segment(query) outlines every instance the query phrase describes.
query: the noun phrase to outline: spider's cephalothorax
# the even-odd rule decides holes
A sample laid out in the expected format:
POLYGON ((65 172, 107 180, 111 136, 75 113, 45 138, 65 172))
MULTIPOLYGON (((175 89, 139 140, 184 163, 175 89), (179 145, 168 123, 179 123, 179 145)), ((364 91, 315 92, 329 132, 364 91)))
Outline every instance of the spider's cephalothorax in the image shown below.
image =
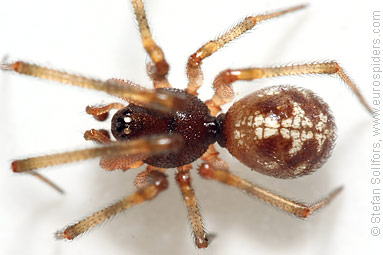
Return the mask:
POLYGON ((118 111, 113 117, 111 130, 115 138, 119 141, 136 139, 145 136, 151 135, 172 134, 177 133, 181 134, 184 140, 184 147, 176 152, 159 154, 145 159, 144 162, 153 166, 164 168, 170 168, 182 166, 193 162, 202 156, 206 151, 210 144, 214 143, 217 132, 217 124, 214 117, 211 116, 206 105, 194 95, 189 94, 182 90, 165 88, 160 90, 165 90, 171 93, 186 96, 186 100, 187 104, 183 111, 176 111, 168 113, 162 113, 158 111, 152 110, 132 104, 118 111))
POLYGON ((335 61, 273 67, 259 67, 224 70, 216 76, 213 84, 215 92, 212 98, 204 103, 196 97, 203 80, 202 61, 231 41, 252 28, 260 22, 302 9, 306 5, 301 5, 267 14, 248 17, 215 40, 209 41, 189 57, 186 70, 189 82, 185 91, 173 89, 167 79, 169 67, 163 52, 151 36, 142 0, 132 0, 144 47, 150 57, 147 69, 155 90, 148 90, 131 82, 115 79, 101 81, 59 71, 20 61, 0 64, 1 69, 69 84, 103 91, 129 102, 128 106, 115 102, 103 106, 87 107, 85 111, 100 121, 106 120, 111 110, 118 110, 112 120, 112 132, 117 141, 110 139, 109 131, 92 129, 85 132, 84 138, 103 145, 99 147, 24 159, 14 161, 11 166, 14 172, 27 172, 36 176, 59 191, 58 187, 34 170, 40 168, 97 157, 101 157, 100 164, 106 170, 124 170, 133 169, 147 163, 147 167, 136 176, 134 183, 138 189, 133 193, 120 201, 58 232, 56 236, 61 239, 73 239, 120 212, 140 203, 151 200, 168 187, 167 177, 164 173, 167 168, 177 167, 176 180, 187 208, 197 248, 204 248, 208 246, 208 236, 205 230, 191 181, 191 163, 200 158, 203 162, 198 169, 199 175, 206 179, 215 180, 246 192, 282 210, 301 218, 305 218, 328 204, 341 191, 341 187, 335 190, 322 200, 309 205, 280 196, 245 180, 231 172, 228 165, 219 155, 214 146, 215 142, 226 148, 236 158, 251 169, 270 176, 281 178, 291 178, 304 175, 321 166, 330 154, 335 138, 335 123, 327 105, 310 91, 289 86, 276 86, 259 90, 238 101, 226 113, 221 113, 221 106, 234 100, 233 83, 239 80, 253 80, 278 76, 309 74, 338 75, 353 91, 365 108, 372 114, 372 109, 340 65, 335 61))

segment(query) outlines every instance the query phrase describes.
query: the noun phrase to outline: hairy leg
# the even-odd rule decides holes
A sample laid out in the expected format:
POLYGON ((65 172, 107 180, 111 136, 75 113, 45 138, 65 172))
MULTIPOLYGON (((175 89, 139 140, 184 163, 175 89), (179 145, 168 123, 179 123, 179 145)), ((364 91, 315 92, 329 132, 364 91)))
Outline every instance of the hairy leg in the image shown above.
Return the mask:
POLYGON ((213 166, 215 165, 210 162, 201 165, 199 169, 199 173, 203 178, 211 180, 215 180, 227 185, 235 187, 263 201, 284 211, 294 215, 301 218, 305 218, 312 214, 318 210, 324 207, 332 201, 341 191, 342 187, 338 188, 332 192, 325 198, 313 204, 308 205, 291 200, 275 194, 267 190, 249 182, 245 180, 240 177, 233 174, 227 169, 220 169, 213 166))
POLYGON ((145 89, 131 82, 112 79, 104 81, 88 78, 78 75, 68 73, 20 61, 10 63, 0 63, 0 69, 8 71, 13 71, 22 74, 62 83, 102 91, 114 96, 122 98, 127 101, 133 103, 153 109, 165 112, 174 111, 172 110, 182 109, 185 104, 184 98, 179 96, 170 94, 165 92, 161 92, 145 89))
POLYGON ((356 85, 344 71, 342 67, 338 63, 333 61, 333 62, 314 63, 308 64, 284 66, 280 67, 260 68, 229 69, 223 71, 215 78, 214 85, 215 93, 211 100, 205 102, 212 111, 212 114, 216 114, 221 110, 220 106, 233 100, 234 98, 234 92, 232 87, 232 83, 239 80, 250 80, 273 77, 280 76, 285 76, 309 74, 320 74, 329 75, 336 74, 345 82, 358 98, 362 105, 372 114, 372 109, 368 104, 365 98, 361 94, 356 85))
POLYGON ((201 69, 202 61, 224 46, 226 44, 243 34, 247 31, 251 29, 260 22, 266 20, 274 18, 282 15, 288 13, 299 10, 307 6, 305 5, 300 5, 294 7, 279 11, 273 12, 273 13, 247 17, 240 23, 216 39, 210 41, 204 45, 193 54, 189 57, 187 65, 187 74, 189 81, 186 91, 191 94, 196 95, 198 94, 197 91, 202 84, 203 80, 203 74, 201 69))
POLYGON ((204 228, 200 211, 197 202, 194 191, 191 185, 191 180, 190 171, 192 167, 191 164, 180 167, 178 167, 178 171, 176 175, 176 180, 178 184, 182 194, 184 201, 188 211, 189 217, 190 222, 192 227, 193 233, 195 239, 195 243, 198 248, 206 248, 208 245, 208 238, 206 232, 204 228))
POLYGON ((19 173, 41 168, 84 160, 98 157, 107 156, 130 155, 136 155, 147 154, 151 155, 177 150, 183 143, 182 137, 175 135, 164 136, 150 136, 128 141, 120 142, 114 142, 105 146, 68 152, 35 157, 13 161, 12 166, 12 171, 19 173))
POLYGON ((159 86, 160 83, 163 86, 170 87, 170 86, 166 78, 169 70, 169 66, 165 58, 164 54, 162 50, 156 43, 153 39, 151 33, 146 16, 144 5, 142 0, 131 0, 132 4, 136 17, 138 23, 143 45, 150 57, 152 62, 154 63, 152 67, 155 69, 152 73, 152 78, 154 82, 154 87, 159 86))
MULTIPOLYGON (((147 153, 140 153, 142 154, 124 155, 119 155, 105 156, 101 157, 100 162, 100 166, 104 169, 109 171, 111 170, 115 170, 119 169, 125 171, 132 168, 137 168, 143 164, 143 160, 150 155, 147 153)), ((84 136, 86 140, 90 140, 100 144, 108 144, 112 143, 110 136, 107 130, 102 130, 104 129, 98 130, 93 129, 85 132, 84 136)))
POLYGON ((231 173, 226 162, 219 157, 219 153, 215 150, 214 145, 211 145, 208 150, 203 156, 202 159, 206 162, 199 167, 199 174, 206 179, 218 181, 227 185, 235 187, 252 195, 259 199, 285 211, 301 218, 305 218, 312 214, 316 211, 324 207, 334 199, 341 191, 342 187, 338 188, 332 192, 325 198, 311 205, 300 203, 294 201, 275 194, 267 190, 249 182, 231 173))
POLYGON ((138 190, 131 195, 116 203, 104 209, 99 211, 75 224, 65 228, 64 230, 56 233, 56 237, 59 239, 64 239, 71 240, 82 234, 86 232, 110 218, 121 212, 126 210, 135 205, 151 200, 168 187, 168 182, 165 174, 157 172, 152 174, 154 178, 152 183, 146 187, 138 190))
POLYGON ((156 75, 155 74, 155 67, 150 61, 146 66, 146 70, 147 74, 152 81, 153 83, 153 87, 156 88, 171 88, 171 86, 167 79, 165 78, 158 80, 156 75))

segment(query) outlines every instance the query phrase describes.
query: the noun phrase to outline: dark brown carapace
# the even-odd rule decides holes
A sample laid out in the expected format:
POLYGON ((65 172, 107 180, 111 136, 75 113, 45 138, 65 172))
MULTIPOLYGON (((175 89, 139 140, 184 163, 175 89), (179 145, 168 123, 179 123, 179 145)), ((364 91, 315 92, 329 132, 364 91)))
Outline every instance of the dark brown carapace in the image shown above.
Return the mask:
POLYGON ((183 166, 191 163, 198 159, 205 153, 209 146, 215 142, 219 127, 215 117, 211 116, 206 105, 194 95, 189 94, 182 90, 165 88, 160 90, 166 90, 172 94, 185 96, 187 103, 184 110, 167 113, 163 113, 135 105, 131 104, 120 110, 113 116, 111 130, 115 138, 120 141, 136 139, 143 136, 156 135, 170 135, 176 133, 181 134, 184 140, 184 146, 175 152, 171 152, 152 156, 143 161, 150 165, 161 168, 171 168, 183 166))
POLYGON ((28 172, 60 191, 58 187, 40 174, 35 169, 97 157, 101 157, 100 166, 107 170, 128 170, 147 164, 146 168, 138 174, 134 181, 137 191, 122 200, 56 233, 58 239, 73 239, 115 215, 137 204, 153 199, 168 187, 165 171, 169 168, 177 168, 176 179, 187 209, 197 248, 204 248, 208 246, 208 236, 202 223, 202 219, 191 182, 190 172, 194 161, 200 159, 204 162, 199 167, 199 174, 204 178, 218 181, 246 192, 282 210, 301 218, 305 218, 326 205, 340 192, 341 188, 336 189, 325 198, 315 203, 308 205, 280 196, 247 181, 231 173, 228 164, 220 158, 214 146, 216 142, 227 150, 246 166, 263 174, 279 178, 293 178, 307 174, 320 167, 330 154, 335 138, 335 123, 327 105, 309 90, 287 86, 276 86, 262 89, 235 102, 226 114, 221 112, 221 106, 232 101, 234 97, 232 83, 239 80, 251 80, 279 76, 307 74, 338 75, 352 90, 367 110, 373 112, 355 85, 337 62, 326 62, 276 67, 261 67, 225 70, 218 74, 214 82, 214 96, 205 103, 198 99, 197 92, 203 82, 202 61, 231 41, 261 22, 306 7, 302 5, 262 15, 248 17, 215 40, 209 41, 190 56, 186 67, 186 71, 189 82, 185 90, 173 89, 167 79, 169 66, 161 49, 152 38, 146 17, 142 0, 132 0, 144 47, 152 60, 147 66, 147 73, 153 82, 154 90, 146 89, 129 81, 114 79, 101 81, 50 69, 21 61, 1 64, 1 69, 96 90, 104 91, 131 104, 112 103, 99 107, 88 106, 85 111, 100 121, 107 120, 110 110, 117 110, 112 119, 111 131, 116 140, 111 140, 109 131, 92 129, 85 132, 84 138, 98 143, 99 147, 19 160, 12 162, 13 172, 28 172))

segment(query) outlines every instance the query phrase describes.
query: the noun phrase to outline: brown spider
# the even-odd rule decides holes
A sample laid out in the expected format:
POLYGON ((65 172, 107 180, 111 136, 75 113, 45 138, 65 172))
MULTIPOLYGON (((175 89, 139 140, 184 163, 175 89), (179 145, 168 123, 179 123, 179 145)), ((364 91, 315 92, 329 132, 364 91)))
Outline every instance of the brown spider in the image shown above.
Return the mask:
POLYGON ((362 104, 371 112, 370 108, 353 83, 336 62, 328 62, 279 67, 226 70, 217 75, 214 83, 215 93, 212 99, 204 103, 197 98, 197 91, 202 84, 201 62, 222 47, 260 22, 290 12, 302 9, 303 5, 272 13, 248 18, 215 40, 207 43, 190 56, 187 66, 187 72, 189 83, 186 91, 171 89, 166 77, 169 68, 162 51, 153 40, 147 23, 142 1, 132 0, 144 46, 154 64, 148 64, 148 71, 156 91, 145 90, 132 82, 112 79, 104 82, 62 72, 22 62, 6 63, 2 64, 2 69, 79 86, 100 90, 119 97, 132 104, 125 106, 119 103, 114 103, 101 107, 87 107, 87 112, 102 122, 108 117, 108 112, 113 109, 118 109, 112 120, 112 133, 118 142, 113 142, 106 130, 90 130, 85 132, 85 138, 105 145, 95 148, 13 161, 12 168, 14 172, 28 172, 40 178, 57 189, 55 185, 33 170, 39 168, 102 156, 100 165, 107 170, 136 168, 144 163, 148 164, 147 169, 136 176, 135 183, 139 190, 123 200, 57 233, 58 238, 72 239, 116 214, 136 204, 152 199, 168 186, 164 171, 168 168, 178 167, 176 178, 187 207, 197 247, 202 248, 207 247, 208 242, 190 180, 191 163, 200 158, 205 161, 198 170, 202 177, 219 181, 245 191, 270 204, 299 217, 305 218, 331 201, 341 189, 336 189, 326 198, 310 206, 281 197, 246 181, 230 173, 226 162, 219 158, 213 144, 217 142, 243 163, 252 169, 268 175, 280 178, 291 178, 304 175, 320 167, 329 155, 333 145, 335 133, 335 124, 326 104, 310 91, 287 86, 272 87, 260 90, 236 102, 227 113, 218 115, 221 110, 220 106, 233 100, 234 96, 231 84, 238 80, 248 80, 286 75, 309 74, 338 74, 358 97, 362 104))

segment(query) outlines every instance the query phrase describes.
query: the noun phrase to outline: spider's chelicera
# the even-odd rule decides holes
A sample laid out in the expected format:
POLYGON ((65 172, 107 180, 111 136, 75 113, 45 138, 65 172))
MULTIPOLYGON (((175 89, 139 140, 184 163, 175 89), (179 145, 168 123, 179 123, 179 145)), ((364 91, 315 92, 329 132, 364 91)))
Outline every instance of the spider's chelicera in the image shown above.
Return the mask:
POLYGON ((50 69, 21 61, 1 64, 1 69, 87 88, 105 91, 130 103, 126 106, 120 103, 113 103, 99 107, 87 107, 86 112, 100 121, 106 120, 111 110, 117 110, 112 119, 111 131, 116 141, 112 140, 108 130, 89 130, 85 132, 84 138, 99 143, 99 147, 13 161, 12 166, 14 172, 26 172, 36 176, 59 191, 57 186, 34 170, 40 168, 97 157, 101 157, 100 164, 106 170, 122 169, 123 171, 147 164, 146 169, 137 175, 134 183, 137 187, 137 191, 120 201, 58 232, 56 236, 61 239, 73 239, 116 214, 138 204, 152 199, 168 187, 168 183, 164 172, 169 168, 177 168, 176 180, 180 189, 187 208, 197 247, 204 248, 208 246, 208 238, 203 225, 190 177, 191 163, 201 158, 204 162, 199 168, 199 174, 204 178, 218 181, 230 186, 236 187, 272 205, 301 218, 305 218, 326 205, 340 192, 341 188, 336 189, 325 198, 316 203, 308 205, 285 198, 249 182, 231 173, 226 162, 220 158, 214 147, 215 142, 226 149, 246 166, 263 174, 280 178, 293 178, 307 174, 320 167, 330 154, 335 138, 335 123, 327 105, 309 90, 287 86, 277 86, 261 89, 239 100, 225 113, 221 113, 221 106, 232 101, 234 97, 232 83, 238 80, 251 80, 279 76, 306 74, 336 74, 349 86, 367 110, 373 112, 355 85, 337 62, 327 62, 263 68, 227 69, 217 75, 214 82, 215 95, 204 103, 197 97, 203 78, 201 66, 203 60, 211 55, 226 44, 264 20, 302 9, 305 5, 298 6, 262 15, 248 17, 220 37, 207 43, 190 56, 187 65, 188 86, 185 90, 173 89, 166 78, 169 66, 160 47, 153 41, 148 24, 142 0, 132 0, 144 47, 152 60, 147 67, 148 74, 153 82, 154 90, 146 89, 129 81, 115 79, 101 81, 50 69))

